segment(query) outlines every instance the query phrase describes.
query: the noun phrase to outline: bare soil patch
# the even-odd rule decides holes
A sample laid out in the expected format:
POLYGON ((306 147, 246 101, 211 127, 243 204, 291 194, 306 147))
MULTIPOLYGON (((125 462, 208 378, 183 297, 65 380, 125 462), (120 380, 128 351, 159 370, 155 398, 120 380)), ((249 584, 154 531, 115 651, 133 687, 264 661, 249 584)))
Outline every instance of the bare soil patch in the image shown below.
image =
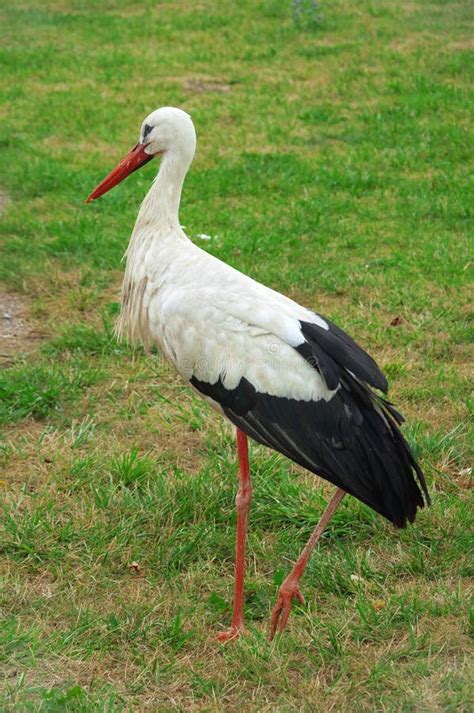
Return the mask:
POLYGON ((183 83, 184 89, 192 93, 227 93, 231 91, 231 84, 226 82, 225 80, 218 79, 196 78, 187 80, 183 83))
POLYGON ((0 289, 0 368, 10 366, 18 355, 24 353, 29 353, 35 350, 43 335, 38 329, 31 316, 29 302, 23 297, 0 289))
POLYGON ((0 213, 3 212, 3 211, 10 202, 10 199, 8 195, 4 190, 0 189, 0 213))
MULTIPOLYGON (((35 346, 35 342, 41 338, 41 334, 36 330, 30 315, 29 306, 26 299, 16 294, 10 293, 0 288, 0 368, 9 366, 19 353, 31 352, 35 346)), ((6 192, 0 188, 0 215, 10 202, 10 198, 6 192)))

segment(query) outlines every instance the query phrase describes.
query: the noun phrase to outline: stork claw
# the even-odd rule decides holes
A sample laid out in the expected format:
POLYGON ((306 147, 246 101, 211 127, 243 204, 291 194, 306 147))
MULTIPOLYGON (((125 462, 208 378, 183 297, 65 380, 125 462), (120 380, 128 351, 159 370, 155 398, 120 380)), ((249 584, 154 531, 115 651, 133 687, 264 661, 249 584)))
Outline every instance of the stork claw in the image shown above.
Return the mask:
POLYGON ((244 626, 231 626, 229 629, 218 633, 216 636, 217 640, 222 643, 226 643, 229 641, 235 640, 241 636, 244 632, 244 626))
POLYGON ((279 590, 276 603, 272 613, 270 626, 269 641, 273 640, 275 634, 278 628, 280 633, 285 629, 291 610, 293 599, 297 599, 300 604, 304 604, 304 598, 299 588, 297 581, 285 580, 279 590))

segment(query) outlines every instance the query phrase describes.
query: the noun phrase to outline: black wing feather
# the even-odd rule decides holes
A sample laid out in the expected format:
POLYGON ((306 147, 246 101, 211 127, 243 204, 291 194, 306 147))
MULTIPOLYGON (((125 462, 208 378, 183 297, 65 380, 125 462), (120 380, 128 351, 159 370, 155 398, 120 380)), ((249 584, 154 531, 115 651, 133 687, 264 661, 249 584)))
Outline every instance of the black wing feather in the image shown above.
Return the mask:
POLYGON ((220 380, 212 385, 192 377, 191 383, 198 391, 218 402, 231 422, 256 441, 283 454, 292 460, 350 493, 398 526, 403 528, 408 521, 413 522, 418 508, 424 505, 423 495, 415 478, 416 474, 428 504, 429 499, 423 474, 415 460, 409 446, 400 432, 390 406, 353 377, 347 374, 335 395, 328 401, 302 401, 259 393, 245 377, 234 390, 226 389, 220 380))
POLYGON ((329 320, 324 317, 329 329, 325 329, 314 323, 300 322, 301 329, 306 342, 296 348, 304 358, 317 367, 320 372, 324 377, 329 388, 334 390, 338 384, 341 369, 348 370, 359 379, 380 390, 386 392, 388 388, 387 380, 371 356, 366 353, 351 337, 329 320))
POLYGON ((373 359, 342 330, 325 318, 329 329, 307 322, 299 322, 306 342, 295 348, 322 376, 330 390, 335 392, 329 400, 304 401, 261 393, 243 376, 235 389, 227 389, 220 379, 213 385, 192 377, 191 382, 196 389, 220 404, 228 419, 256 441, 283 454, 292 460, 350 493, 398 526, 403 527, 414 520, 418 508, 430 502, 424 476, 398 426, 404 419, 389 401, 371 391, 368 385, 386 392, 388 387, 386 379, 373 359))

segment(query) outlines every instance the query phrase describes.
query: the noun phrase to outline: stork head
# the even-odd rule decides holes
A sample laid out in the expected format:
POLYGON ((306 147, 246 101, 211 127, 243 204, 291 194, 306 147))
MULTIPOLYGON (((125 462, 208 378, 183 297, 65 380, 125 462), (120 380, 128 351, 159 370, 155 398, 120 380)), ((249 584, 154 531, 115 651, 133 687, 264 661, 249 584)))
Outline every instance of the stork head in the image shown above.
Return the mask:
POLYGON ((146 117, 141 126, 139 142, 130 150, 122 160, 94 190, 86 200, 86 204, 101 196, 157 155, 172 154, 182 163, 188 167, 194 155, 196 144, 196 136, 194 126, 190 116, 181 109, 170 107, 163 107, 154 111, 146 117))
POLYGON ((170 107, 162 107, 149 114, 143 122, 140 131, 140 143, 145 147, 145 151, 150 155, 162 154, 167 151, 172 151, 192 157, 194 153, 196 144, 196 136, 194 126, 190 116, 181 109, 170 107))

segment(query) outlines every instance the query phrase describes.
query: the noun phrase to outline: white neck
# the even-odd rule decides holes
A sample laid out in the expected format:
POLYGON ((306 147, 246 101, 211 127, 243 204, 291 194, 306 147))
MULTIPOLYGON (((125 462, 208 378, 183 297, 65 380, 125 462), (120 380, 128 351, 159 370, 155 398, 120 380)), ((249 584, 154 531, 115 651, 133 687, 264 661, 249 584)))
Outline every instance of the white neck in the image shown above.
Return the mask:
POLYGON ((136 228, 152 224, 161 228, 169 227, 174 228, 179 227, 179 210, 182 188, 185 177, 192 159, 183 152, 176 150, 168 150, 163 155, 158 173, 142 204, 138 215, 136 228))

